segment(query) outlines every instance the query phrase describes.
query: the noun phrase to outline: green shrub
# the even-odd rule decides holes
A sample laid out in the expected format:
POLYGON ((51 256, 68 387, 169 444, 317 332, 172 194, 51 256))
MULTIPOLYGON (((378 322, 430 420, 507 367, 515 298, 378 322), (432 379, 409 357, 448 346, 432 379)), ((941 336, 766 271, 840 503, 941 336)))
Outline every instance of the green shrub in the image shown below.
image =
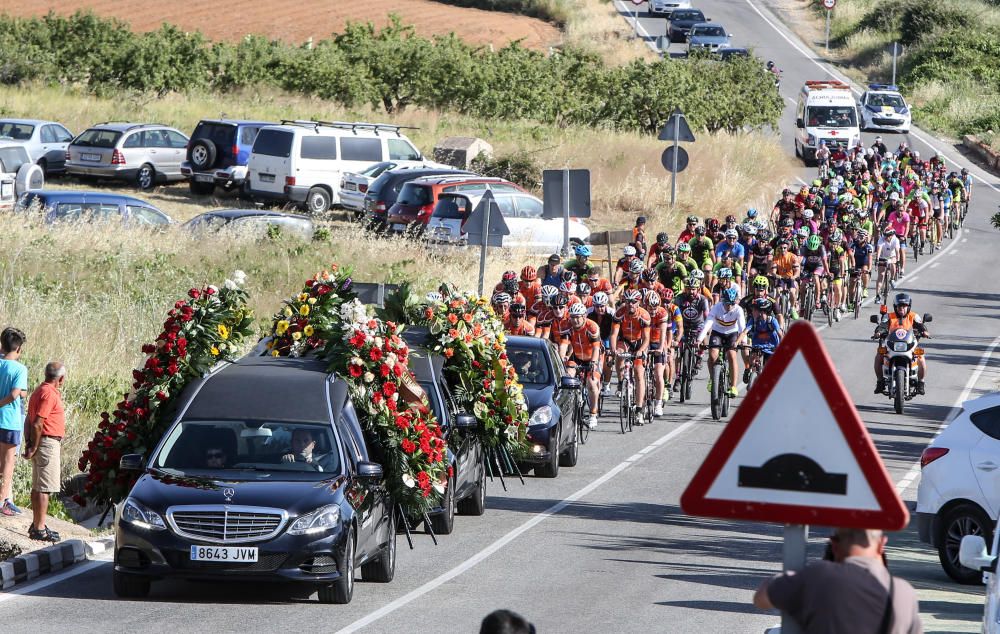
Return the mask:
POLYGON ((907 9, 918 0, 882 0, 875 5, 856 25, 855 31, 872 30, 880 32, 899 33, 902 28, 902 18, 907 9))
POLYGON ((975 17, 969 14, 947 0, 935 0, 931 2, 915 2, 907 4, 900 19, 900 41, 905 45, 912 45, 937 32, 955 29, 967 29, 975 26, 975 17))
POLYGON ((904 82, 915 85, 937 80, 955 83, 965 81, 970 81, 1000 90, 1000 64, 996 63, 1000 56, 1000 31, 993 29, 978 29, 956 28, 940 34, 933 40, 921 45, 905 59, 903 78, 904 82))
POLYGON ((514 154, 492 158, 482 153, 471 161, 470 168, 474 171, 485 176, 503 178, 517 183, 529 189, 538 189, 541 185, 541 179, 542 169, 538 162, 527 152, 521 151, 514 154))

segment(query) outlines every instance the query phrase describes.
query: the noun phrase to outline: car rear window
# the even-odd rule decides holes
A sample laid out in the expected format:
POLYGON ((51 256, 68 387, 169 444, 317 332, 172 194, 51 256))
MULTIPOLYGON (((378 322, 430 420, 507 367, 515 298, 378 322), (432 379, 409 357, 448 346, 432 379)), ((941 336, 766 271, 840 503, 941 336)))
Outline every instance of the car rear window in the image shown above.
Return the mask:
POLYGON ((375 162, 382 160, 381 140, 377 138, 365 138, 341 137, 341 151, 343 160, 375 162))
POLYGON ((672 12, 671 21, 680 20, 691 20, 704 21, 704 15, 701 11, 693 10, 681 10, 672 12))
POLYGON ((29 162, 29 158, 25 149, 21 147, 16 146, 12 147, 0 148, 0 170, 5 173, 16 173, 22 165, 29 162))
POLYGON ((245 126, 240 128, 240 145, 252 146, 260 130, 260 126, 245 126))
POLYGON ((722 27, 712 26, 705 27, 699 27, 693 30, 692 35, 711 37, 721 37, 725 35, 725 32, 722 27))
POLYGON ((291 154, 293 135, 290 131, 271 129, 262 129, 256 138, 253 147, 253 153, 284 158, 288 158, 291 154))
POLYGON ((971 421, 980 431, 994 439, 1000 440, 1000 407, 995 407, 976 412, 970 415, 971 421))
POLYGON ((0 137, 9 137, 15 140, 25 141, 30 140, 35 126, 29 124, 5 122, 0 124, 0 137))
POLYGON ((77 139, 73 141, 73 145, 84 147, 109 148, 114 148, 121 137, 122 133, 114 130, 96 129, 89 129, 82 133, 77 139))
POLYGON ((205 139, 212 141, 216 146, 229 147, 234 144, 237 129, 236 125, 216 122, 208 122, 202 121, 197 125, 192 136, 192 140, 205 139))
POLYGON ((337 157, 336 137, 320 136, 303 136, 301 140, 300 157, 304 159, 327 160, 335 160, 337 157))
POLYGON ((443 196, 439 200, 434 209, 432 217, 447 220, 459 220, 464 219, 469 212, 470 202, 467 198, 460 196, 443 196))
POLYGON ((401 204, 420 206, 431 204, 433 201, 433 193, 432 189, 429 185, 410 182, 404 185, 399 194, 397 202, 401 204))

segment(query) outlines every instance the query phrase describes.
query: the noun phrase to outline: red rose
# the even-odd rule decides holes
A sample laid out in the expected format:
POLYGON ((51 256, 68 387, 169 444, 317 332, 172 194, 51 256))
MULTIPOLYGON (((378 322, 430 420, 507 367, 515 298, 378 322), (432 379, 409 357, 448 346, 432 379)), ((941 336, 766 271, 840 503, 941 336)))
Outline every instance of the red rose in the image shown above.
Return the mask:
POLYGON ((376 362, 381 360, 382 356, 382 351, 379 349, 374 347, 370 350, 369 355, 371 360, 376 362))
POLYGON ((307 288, 311 288, 316 283, 314 279, 307 279, 305 283, 305 287, 307 288))
POLYGON ((367 322, 367 326, 369 330, 373 330, 377 328, 378 325, 376 320, 372 319, 371 319, 367 322))
POLYGON ((372 397, 373 404, 377 405, 381 403, 383 399, 381 392, 375 392, 372 397))
POLYGON ((327 294, 332 290, 330 286, 323 284, 316 286, 315 290, 316 294, 321 296, 327 294))
POLYGON ((210 287, 207 287, 204 289, 204 293, 209 296, 213 295, 217 292, 214 288, 210 287))
POLYGON ((408 454, 412 454, 415 450, 416 446, 411 440, 407 439, 403 439, 401 446, 404 451, 408 454))
POLYGON ((380 374, 382 378, 385 378, 389 376, 391 372, 390 367, 385 364, 381 364, 380 369, 380 374))
POLYGON ((156 393, 156 398, 160 401, 164 401, 168 398, 166 393, 161 390, 156 393))
POLYGON ((167 367, 166 372, 171 376, 175 375, 180 370, 176 362, 171 362, 167 367))
POLYGON ((156 347, 152 344, 144 344, 142 347, 142 352, 148 354, 150 354, 156 351, 156 347))
POLYGON ((397 390, 395 384, 390 382, 386 382, 382 387, 382 391, 386 397, 390 397, 395 394, 397 390))
POLYGON ((193 299, 199 299, 201 295, 201 292, 197 289, 193 288, 189 290, 188 295, 193 299))
POLYGON ((350 364, 348 370, 351 377, 356 378, 360 377, 363 373, 362 367, 354 364, 350 364))
POLYGON ((403 374, 405 368, 402 364, 398 364, 393 367, 393 374, 397 377, 401 377, 403 374))
POLYGON ((386 402, 386 407, 392 412, 398 411, 397 410, 397 406, 396 401, 391 399, 387 399, 386 402))

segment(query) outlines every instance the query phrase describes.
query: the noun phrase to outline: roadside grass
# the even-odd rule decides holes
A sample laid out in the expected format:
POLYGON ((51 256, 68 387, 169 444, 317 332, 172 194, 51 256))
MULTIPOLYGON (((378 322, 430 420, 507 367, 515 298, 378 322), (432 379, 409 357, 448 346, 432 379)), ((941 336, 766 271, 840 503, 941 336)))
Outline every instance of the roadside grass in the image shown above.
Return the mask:
POLYGON ((630 22, 620 16, 611 0, 572 0, 574 7, 564 29, 566 43, 572 46, 596 52, 610 65, 622 65, 636 59, 654 60, 658 57, 633 30, 630 22))
MULTIPOLYGON (((68 431, 63 453, 63 475, 75 475, 77 457, 94 431, 100 412, 113 406, 130 386, 130 370, 140 362, 140 346, 158 335, 167 310, 193 286, 219 284, 237 268, 247 272, 252 306, 263 328, 282 300, 311 275, 333 262, 354 266, 357 281, 412 282, 420 292, 431 290, 443 279, 465 289, 476 289, 479 251, 458 249, 431 250, 411 241, 373 237, 335 212, 319 222, 331 229, 329 241, 305 243, 288 236, 269 240, 231 233, 194 235, 178 227, 159 232, 95 225, 46 227, 24 216, 6 216, 5 238, 0 256, 0 324, 22 327, 28 337, 24 360, 29 367, 31 387, 38 385, 45 362, 61 358, 68 367, 66 394, 68 431)), ((648 215, 651 229, 677 235, 683 215, 720 216, 770 204, 778 190, 793 179, 795 166, 773 137, 758 133, 736 136, 695 133, 699 141, 688 145, 691 166, 678 176, 678 206, 669 209, 670 181, 658 158, 667 144, 635 133, 538 125, 530 122, 481 121, 448 113, 410 110, 396 117, 377 116, 380 120, 421 127, 409 136, 429 155, 435 141, 450 135, 481 136, 493 143, 498 154, 528 151, 541 168, 582 167, 592 171, 593 217, 586 222, 592 230, 630 228, 636 215, 648 215)), ((0 87, 1 116, 29 116, 63 121, 77 133, 93 123, 110 120, 159 121, 190 131, 201 117, 362 119, 375 117, 369 111, 347 111, 320 100, 269 92, 247 94, 170 96, 154 100, 125 95, 102 98, 63 88, 36 85, 22 88, 0 87)), ((212 208, 240 206, 233 197, 191 197, 185 183, 161 187, 147 194, 126 186, 101 183, 96 188, 125 192, 150 201, 180 222, 212 208)), ((544 255, 491 249, 486 280, 496 280, 504 270, 542 263, 544 255)), ((71 179, 52 179, 48 188, 84 188, 71 179)))

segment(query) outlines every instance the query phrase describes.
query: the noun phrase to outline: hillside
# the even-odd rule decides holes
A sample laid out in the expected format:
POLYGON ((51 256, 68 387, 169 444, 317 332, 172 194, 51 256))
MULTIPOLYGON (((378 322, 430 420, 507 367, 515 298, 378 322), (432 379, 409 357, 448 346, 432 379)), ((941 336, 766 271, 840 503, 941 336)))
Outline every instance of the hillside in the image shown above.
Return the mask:
POLYGON ((342 31, 345 23, 370 21, 379 26, 387 25, 389 12, 399 14, 404 23, 415 25, 417 33, 426 36, 443 35, 453 31, 469 43, 499 46, 521 38, 524 47, 543 50, 562 41, 562 34, 555 26, 535 18, 454 6, 429 0, 371 0, 361 3, 325 0, 300 0, 289 7, 278 9, 276 4, 246 0, 236 0, 222 4, 205 0, 189 0, 180 4, 159 2, 154 0, 0 0, 0 13, 21 17, 43 16, 50 11, 68 16, 78 10, 91 10, 101 17, 115 17, 128 22, 135 31, 151 31, 168 22, 188 31, 198 30, 213 41, 239 41, 245 34, 253 33, 295 44, 328 38, 332 33, 342 31))

